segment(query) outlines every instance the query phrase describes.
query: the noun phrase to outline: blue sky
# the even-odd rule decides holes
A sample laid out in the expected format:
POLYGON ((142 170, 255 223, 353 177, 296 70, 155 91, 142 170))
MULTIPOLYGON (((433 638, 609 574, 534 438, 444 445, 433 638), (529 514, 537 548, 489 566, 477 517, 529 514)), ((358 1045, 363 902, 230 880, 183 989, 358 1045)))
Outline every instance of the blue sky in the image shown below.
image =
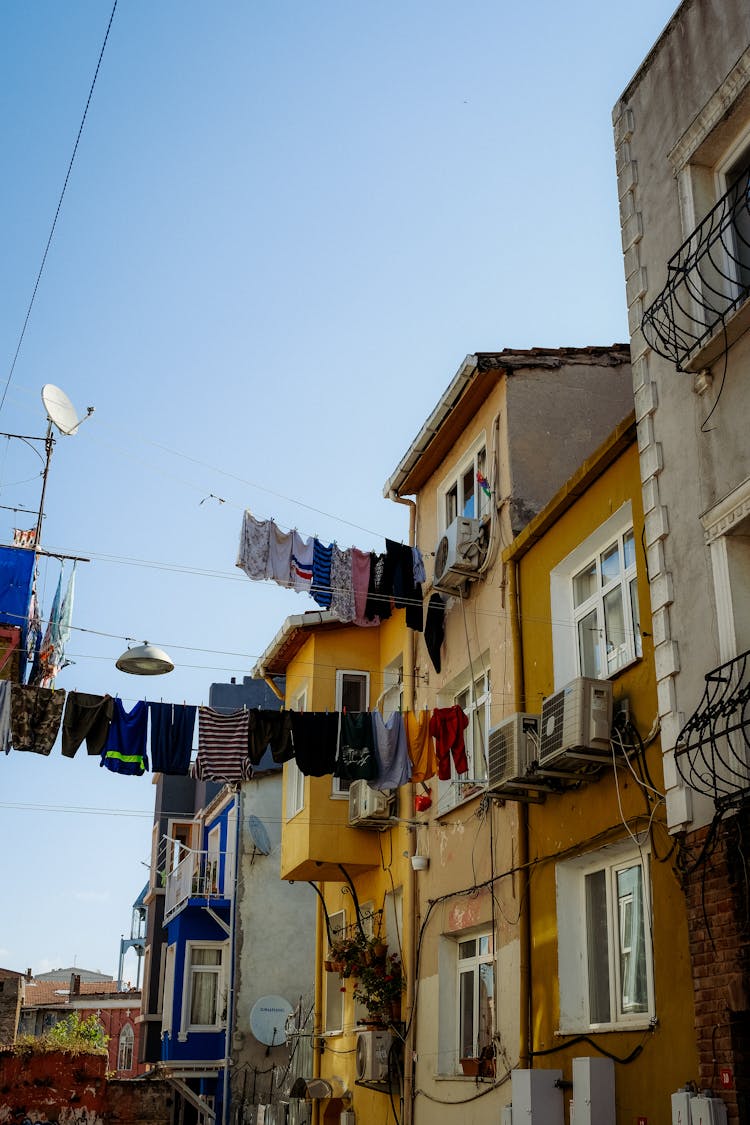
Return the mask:
MULTIPOLYGON (((43 540, 45 548, 91 557, 78 571, 70 666, 58 677, 59 688, 207 703, 209 683, 245 675, 288 615, 308 608, 307 598, 268 584, 251 584, 234 566, 243 507, 309 534, 367 548, 406 536, 406 511, 382 498, 382 486, 467 353, 511 347, 605 344, 628 340, 610 109, 673 12, 673 0, 632 0, 625 20, 599 2, 508 4, 498 0, 363 2, 120 0, 52 245, 0 420, 1 431, 43 435, 42 384, 58 383, 81 411, 97 409, 75 437, 58 437, 53 456, 43 540), (114 670, 125 636, 162 644, 178 662, 171 676, 144 682, 114 670)), ((76 965, 116 973, 120 934, 129 930, 131 904, 146 881, 154 791, 149 780, 112 777, 83 753, 64 761, 57 746, 50 758, 13 753, 0 763, 0 823, 7 852, 0 964, 17 970, 76 965)), ((4 141, 0 270, 0 381, 8 376, 110 14, 110 2, 7 0, 0 8, 4 141)), ((26 445, 0 437, 0 505, 35 507, 39 496, 39 461, 26 445)), ((60 566, 52 561, 41 569, 42 607, 49 609, 60 566)), ((0 509, 0 541, 34 520, 0 509)))

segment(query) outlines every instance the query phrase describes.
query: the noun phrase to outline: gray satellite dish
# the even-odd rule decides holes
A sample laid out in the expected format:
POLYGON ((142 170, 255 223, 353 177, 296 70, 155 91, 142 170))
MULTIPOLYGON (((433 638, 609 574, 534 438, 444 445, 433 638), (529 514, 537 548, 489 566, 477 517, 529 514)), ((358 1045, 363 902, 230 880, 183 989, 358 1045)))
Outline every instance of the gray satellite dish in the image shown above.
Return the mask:
POLYGON ((60 388, 50 383, 43 386, 41 393, 42 400, 49 420, 65 435, 74 435, 77 431, 81 420, 78 416, 75 408, 66 393, 60 388))
POLYGON ((248 830, 255 849, 259 853, 265 855, 270 854, 272 847, 271 842, 266 829, 262 821, 255 815, 248 816, 248 830))
POLYGON ((250 1015, 250 1027, 253 1034, 258 1041, 268 1046, 280 1046, 286 1042, 286 1021, 293 1011, 292 1005, 283 997, 276 995, 269 995, 258 999, 253 1006, 250 1015))

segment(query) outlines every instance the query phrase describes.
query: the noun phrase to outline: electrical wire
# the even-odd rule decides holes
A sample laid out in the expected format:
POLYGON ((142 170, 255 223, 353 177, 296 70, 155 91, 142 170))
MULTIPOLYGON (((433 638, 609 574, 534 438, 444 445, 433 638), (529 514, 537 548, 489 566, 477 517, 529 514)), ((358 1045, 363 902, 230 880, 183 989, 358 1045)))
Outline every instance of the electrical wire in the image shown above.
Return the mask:
POLYGON ((29 321, 54 234, 87 116, 116 9, 118 0, 114 1, 91 84, 67 171, 41 262, 27 310, 15 352, 0 400, 0 413, 3 408, 29 321))

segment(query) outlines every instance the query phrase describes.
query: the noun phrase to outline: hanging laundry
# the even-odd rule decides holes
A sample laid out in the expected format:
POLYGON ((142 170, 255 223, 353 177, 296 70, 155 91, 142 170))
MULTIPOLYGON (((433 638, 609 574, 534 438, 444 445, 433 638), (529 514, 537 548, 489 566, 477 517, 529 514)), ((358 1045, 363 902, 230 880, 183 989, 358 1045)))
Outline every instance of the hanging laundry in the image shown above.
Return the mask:
POLYGON ((335 712, 303 712, 291 711, 291 719, 295 760, 300 772, 306 776, 319 777, 332 774, 334 770, 338 744, 339 715, 335 712))
POLYGON ((320 543, 318 539, 314 539, 313 548, 313 577, 310 592, 314 600, 323 608, 327 609, 331 602, 331 567, 332 545, 326 546, 320 543))
POLYGON ((77 562, 74 560, 66 590, 61 603, 59 621, 53 656, 54 675, 72 662, 65 659, 65 648, 70 638, 77 562))
POLYGON ((252 767, 248 753, 249 737, 249 713, 245 708, 228 714, 222 714, 208 707, 200 707, 198 712, 199 722, 199 748, 196 760, 191 768, 192 775, 199 779, 226 782, 238 782, 252 777, 252 767))
POLYGON ((249 755, 251 763, 256 766, 260 763, 267 749, 270 748, 273 761, 279 764, 294 758, 292 738, 291 713, 287 711, 274 711, 259 709, 249 711, 249 755))
POLYGON ((100 755, 105 746, 114 710, 114 699, 109 695, 99 695, 70 691, 67 696, 62 726, 62 755, 72 759, 85 738, 88 755, 100 755))
POLYGON ((271 521, 259 521, 255 519, 250 511, 246 509, 244 513, 237 561, 236 565, 246 573, 250 579, 265 580, 268 576, 270 545, 271 521))
POLYGON ((391 605, 393 592, 392 573, 389 567, 387 557, 384 553, 378 554, 374 552, 370 554, 370 575, 365 613, 365 618, 376 623, 390 617, 392 610, 391 605))
POLYGON ((420 584, 426 582, 426 572, 424 563, 422 553, 417 546, 412 546, 413 566, 413 579, 415 584, 420 584))
POLYGON ((372 716, 370 712, 343 712, 341 717, 338 754, 334 773, 339 779, 351 781, 360 779, 370 781, 377 777, 379 770, 374 743, 372 716))
POLYGON ((365 552, 353 547, 351 551, 352 567, 352 584, 354 592, 354 622, 360 626, 372 626, 379 623, 379 619, 369 620, 365 617, 371 568, 371 557, 369 552, 365 552))
POLYGON ((151 725, 151 771, 171 775, 186 776, 189 771, 192 751, 196 712, 196 706, 158 702, 148 702, 151 725))
POLYGON ((14 684, 11 689, 11 738, 14 749, 20 751, 28 751, 44 755, 49 755, 60 728, 66 693, 63 689, 57 690, 36 686, 14 684))
POLYGON ((406 732, 407 748, 412 767, 411 782, 426 781, 437 773, 438 763, 434 745, 434 741, 429 729, 430 719, 429 712, 425 710, 419 713, 407 712, 404 718, 406 732))
POLYGON ((54 679, 53 662, 55 647, 59 633, 59 626, 62 595, 62 569, 61 569, 46 629, 29 679, 29 683, 36 686, 50 687, 54 679))
POLYGON ((341 550, 334 542, 332 546, 331 563, 331 596, 330 611, 341 621, 345 623, 353 621, 355 616, 355 608, 354 593, 352 581, 352 554, 351 549, 341 550))
POLYGON ((115 773, 131 776, 140 776, 148 769, 147 744, 148 704, 142 700, 137 702, 131 710, 126 712, 122 701, 115 697, 112 718, 105 745, 101 755, 100 765, 115 773))
POLYGON ((29 607, 28 625, 25 649, 19 669, 19 681, 24 682, 27 664, 31 666, 32 671, 39 658, 42 636, 41 620, 35 580, 32 589, 29 607))
POLYGON ((423 606, 421 586, 414 581, 414 561, 411 547, 386 539, 386 553, 392 572, 394 603, 397 608, 406 608, 406 624, 408 628, 421 632, 423 628, 423 606))
POLYGON ((33 551, 3 545, 0 549, 0 623, 23 629, 27 620, 33 580, 35 556, 33 551))
POLYGON ((268 568, 267 576, 286 588, 290 586, 291 560, 293 538, 292 532, 284 532, 276 525, 274 521, 270 521, 268 568))
POLYGON ((436 672, 441 673, 441 649, 444 638, 445 602, 440 594, 433 593, 429 600, 424 633, 427 650, 436 672))
POLYGON ((377 777, 370 782, 372 788, 381 790, 397 788, 411 780, 411 766, 407 752, 406 735, 402 716, 400 712, 394 712, 386 721, 379 711, 372 711, 372 718, 375 746, 379 767, 377 777))
POLYGON ((435 739, 438 764, 438 779, 449 780, 451 776, 451 756, 457 774, 465 774, 468 770, 468 763, 465 751, 464 731, 468 725, 468 718, 458 705, 445 708, 436 708, 432 714, 429 726, 430 733, 435 739))
POLYGON ((11 745, 11 682, 7 680, 0 680, 0 752, 9 753, 11 745))
POLYGON ((292 548, 290 568, 290 579, 292 587, 299 592, 309 592, 313 576, 313 559, 314 541, 312 537, 304 539, 295 529, 292 533, 292 548))

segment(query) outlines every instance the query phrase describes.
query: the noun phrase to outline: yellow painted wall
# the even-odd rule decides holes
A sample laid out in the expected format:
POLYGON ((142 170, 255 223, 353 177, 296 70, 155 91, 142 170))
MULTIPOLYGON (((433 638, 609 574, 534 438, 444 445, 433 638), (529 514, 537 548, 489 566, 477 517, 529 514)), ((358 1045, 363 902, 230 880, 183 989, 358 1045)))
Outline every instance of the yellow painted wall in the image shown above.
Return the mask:
MULTIPOLYGON (((652 852, 651 865, 655 999, 658 1024, 653 1031, 608 1032, 590 1036, 604 1049, 623 1059, 641 1045, 643 1050, 633 1062, 616 1066, 617 1125, 632 1125, 640 1114, 657 1123, 669 1121, 669 1095, 698 1070, 693 1031, 693 996, 684 899, 672 867, 671 841, 666 832, 663 803, 654 816, 654 841, 660 860, 652 852)), ((519 573, 523 645, 523 664, 527 709, 539 713, 542 699, 553 691, 552 638, 549 572, 627 500, 631 499, 637 548, 638 588, 643 636, 643 657, 613 678, 614 698, 629 697, 632 720, 645 740, 657 716, 649 594, 641 540, 643 522, 637 449, 632 444, 520 560, 519 573)), ((618 794, 611 767, 606 769, 600 779, 563 794, 548 796, 543 805, 529 807, 531 882, 531 1011, 533 1050, 555 1052, 536 1059, 535 1066, 563 1068, 565 1078, 571 1079, 571 1059, 578 1055, 597 1054, 587 1042, 557 1050, 568 1037, 558 1035, 560 1015, 557 930, 556 861, 559 857, 582 854, 627 837, 618 806, 618 794)), ((621 768, 617 774, 624 818, 647 813, 643 794, 633 777, 621 768)), ((653 784, 663 792, 660 743, 657 737, 648 748, 647 761, 653 784)))

